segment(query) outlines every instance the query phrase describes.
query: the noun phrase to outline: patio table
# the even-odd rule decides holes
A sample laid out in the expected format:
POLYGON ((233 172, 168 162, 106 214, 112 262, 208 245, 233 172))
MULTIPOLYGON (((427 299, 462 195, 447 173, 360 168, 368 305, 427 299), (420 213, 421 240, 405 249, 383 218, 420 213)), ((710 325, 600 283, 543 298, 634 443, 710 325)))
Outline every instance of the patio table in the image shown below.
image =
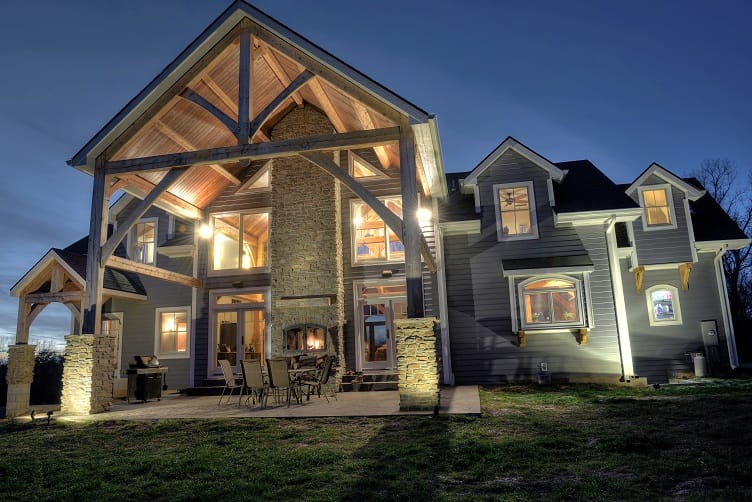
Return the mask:
POLYGON ((315 366, 310 367, 305 367, 292 369, 288 369, 288 373, 290 376, 291 383, 295 383, 299 392, 296 392, 296 400, 298 404, 302 404, 302 391, 300 391, 300 383, 302 375, 308 374, 315 373, 317 369, 315 366))

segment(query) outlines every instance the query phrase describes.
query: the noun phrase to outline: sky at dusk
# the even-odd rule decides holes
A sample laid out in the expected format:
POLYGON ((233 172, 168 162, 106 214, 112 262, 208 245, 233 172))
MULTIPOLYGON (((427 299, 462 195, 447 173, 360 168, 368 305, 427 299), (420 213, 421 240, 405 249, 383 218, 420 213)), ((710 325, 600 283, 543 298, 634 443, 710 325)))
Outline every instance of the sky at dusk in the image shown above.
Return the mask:
MULTIPOLYGON (((469 171, 509 134, 554 162, 588 158, 616 182, 630 182, 653 161, 684 175, 706 158, 727 157, 743 172, 752 166, 752 42, 748 30, 752 1, 517 1, 484 0, 446 1, 258 0, 252 4, 416 105, 438 116, 446 171, 469 171)), ((4 3, 0 24, 0 166, 3 176, 0 186, 0 309, 0 338, 13 343, 18 303, 8 289, 51 247, 64 247, 88 232, 91 178, 65 165, 66 161, 230 4, 227 0, 36 1, 4 3)), ((31 343, 60 339, 69 331, 69 315, 63 306, 55 304, 37 318, 31 329, 31 343)))

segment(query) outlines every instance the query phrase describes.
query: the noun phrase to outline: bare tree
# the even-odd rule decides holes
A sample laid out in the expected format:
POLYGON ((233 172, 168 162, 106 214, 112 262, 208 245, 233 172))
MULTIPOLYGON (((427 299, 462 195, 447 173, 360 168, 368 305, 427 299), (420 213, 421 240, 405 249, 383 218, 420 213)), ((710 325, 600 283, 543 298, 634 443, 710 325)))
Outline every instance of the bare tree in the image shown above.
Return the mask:
MULTIPOLYGON (((701 182, 707 191, 729 215, 748 237, 752 232, 752 172, 748 171, 746 175, 740 175, 735 165, 729 159, 706 159, 691 174, 701 182)), ((735 325, 743 329, 748 327, 752 318, 752 246, 737 250, 729 250, 724 257, 724 268, 726 276, 730 302, 735 325)))

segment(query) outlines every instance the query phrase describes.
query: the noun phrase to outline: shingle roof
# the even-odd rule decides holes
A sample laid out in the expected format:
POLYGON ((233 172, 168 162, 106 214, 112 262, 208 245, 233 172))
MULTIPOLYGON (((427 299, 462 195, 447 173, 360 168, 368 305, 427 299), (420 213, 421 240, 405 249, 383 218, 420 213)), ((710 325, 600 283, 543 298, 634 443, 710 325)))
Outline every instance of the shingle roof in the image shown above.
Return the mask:
MULTIPOLYGON (((707 193, 695 201, 690 201, 689 204, 695 238, 696 241, 719 241, 741 239, 747 239, 747 237, 737 224, 715 200, 710 194, 707 193)), ((697 178, 683 178, 688 183, 702 190, 706 190, 697 178)))
POLYGON ((576 161, 555 163, 560 168, 568 171, 562 183, 554 183, 555 209, 557 213, 562 213, 616 209, 627 209, 640 207, 631 198, 602 172, 588 160, 580 160, 576 161))
POLYGON ((470 172, 450 173, 446 173, 448 194, 446 200, 440 200, 438 204, 439 212, 439 221, 444 222, 475 220, 480 219, 480 215, 475 212, 475 203, 473 194, 463 194, 460 189, 460 180, 465 178, 471 173, 470 172))

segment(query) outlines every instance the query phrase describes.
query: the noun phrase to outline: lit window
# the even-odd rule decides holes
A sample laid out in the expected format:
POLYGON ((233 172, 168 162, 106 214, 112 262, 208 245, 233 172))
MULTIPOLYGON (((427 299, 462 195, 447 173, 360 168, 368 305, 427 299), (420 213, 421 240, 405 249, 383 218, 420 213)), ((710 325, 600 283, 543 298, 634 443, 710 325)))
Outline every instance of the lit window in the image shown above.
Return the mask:
POLYGON ((654 326, 682 324, 679 302, 678 291, 676 287, 665 285, 657 285, 646 290, 646 299, 649 313, 650 325, 654 326))
POLYGON ((257 172, 246 181, 238 190, 238 192, 247 192, 268 190, 271 186, 271 167, 272 161, 270 160, 257 172))
POLYGON ((350 171, 352 176, 357 179, 371 179, 386 178, 386 175, 373 165, 354 153, 350 152, 349 156, 350 162, 350 171))
POLYGON ((493 186, 497 213, 497 231, 499 240, 507 240, 537 238, 538 234, 535 207, 535 202, 532 182, 515 184, 498 184, 493 186))
POLYGON ((211 262, 213 270, 247 270, 268 266, 269 213, 250 213, 244 214, 234 213, 212 216, 213 237, 211 262))
POLYGON ((532 279, 520 284, 523 326, 547 328, 560 326, 583 325, 583 319, 581 305, 581 293, 580 282, 577 280, 558 277, 532 279))
POLYGON ((189 353, 189 307, 171 308, 157 308, 157 319, 156 317, 157 329, 156 352, 160 357, 169 356, 187 357, 189 353))
POLYGON ((651 186, 645 187, 640 189, 640 200, 641 204, 644 209, 644 215, 643 222, 646 229, 650 227, 666 227, 675 228, 676 226, 670 185, 660 186, 661 187, 651 186))
POLYGON ((156 220, 151 221, 143 221, 136 224, 135 229, 135 240, 132 251, 133 260, 145 264, 155 264, 156 233, 156 220))
MULTIPOLYGON (((351 214, 353 230, 354 257, 356 262, 400 261, 404 259, 404 246, 395 233, 385 225, 383 221, 371 207, 361 201, 353 201, 351 214)), ((386 207, 401 218, 402 214, 402 203, 401 198, 388 198, 382 200, 386 207)))

